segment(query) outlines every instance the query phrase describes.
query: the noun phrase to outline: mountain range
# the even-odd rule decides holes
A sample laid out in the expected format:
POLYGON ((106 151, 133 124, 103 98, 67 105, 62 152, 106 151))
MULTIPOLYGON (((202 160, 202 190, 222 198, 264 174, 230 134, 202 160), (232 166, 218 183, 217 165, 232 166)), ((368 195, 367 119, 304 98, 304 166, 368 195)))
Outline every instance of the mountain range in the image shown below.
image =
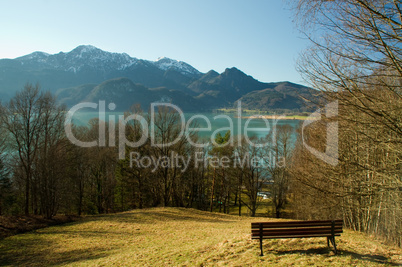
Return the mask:
POLYGON ((154 61, 139 59, 124 53, 111 53, 89 45, 81 45, 67 53, 61 52, 53 55, 42 52, 37 52, 14 59, 0 59, 0 99, 5 101, 11 97, 27 83, 39 83, 42 88, 56 94, 59 102, 71 106, 84 101, 97 102, 101 100, 115 103, 118 110, 127 110, 132 104, 139 103, 145 109, 153 102, 169 102, 177 105, 185 111, 204 111, 219 108, 232 107, 236 101, 242 101, 242 107, 248 109, 306 111, 310 109, 303 100, 315 98, 316 91, 304 86, 288 82, 266 83, 257 80, 234 67, 228 68, 221 74, 213 70, 206 73, 202 73, 187 63, 164 57, 154 61))

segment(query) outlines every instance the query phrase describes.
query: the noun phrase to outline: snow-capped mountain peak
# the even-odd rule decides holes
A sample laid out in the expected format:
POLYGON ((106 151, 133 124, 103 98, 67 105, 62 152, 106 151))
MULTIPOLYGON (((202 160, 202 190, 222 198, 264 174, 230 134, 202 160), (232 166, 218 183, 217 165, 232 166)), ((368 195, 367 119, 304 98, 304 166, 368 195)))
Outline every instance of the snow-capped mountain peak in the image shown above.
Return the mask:
POLYGON ((42 61, 52 55, 49 54, 44 52, 38 51, 37 51, 27 55, 23 56, 16 59, 23 61, 28 60, 33 60, 42 61))
POLYGON ((166 60, 167 61, 171 61, 173 60, 169 58, 162 56, 164 57, 159 57, 155 62, 166 60))
POLYGON ((175 70, 185 75, 188 74, 193 75, 197 75, 201 74, 199 71, 190 65, 182 61, 175 60, 167 57, 159 57, 155 62, 154 60, 154 65, 158 67, 160 69, 165 71, 171 69, 175 70))
POLYGON ((97 48, 97 47, 90 45, 81 45, 79 46, 72 51, 77 50, 81 51, 81 53, 87 53, 99 50, 101 51, 102 50, 97 48))
POLYGON ((16 59, 23 65, 27 67, 32 66, 51 69, 52 68, 65 71, 77 73, 84 69, 88 70, 91 69, 96 71, 100 71, 104 73, 108 73, 112 71, 122 71, 128 69, 141 61, 151 65, 153 65, 163 71, 174 70, 179 72, 184 75, 195 77, 202 75, 203 74, 187 63, 165 57, 161 57, 155 61, 142 60, 132 57, 125 53, 114 53, 105 51, 91 45, 81 45, 68 52, 59 52, 61 53, 51 55, 43 52, 36 52, 16 59), (40 63, 40 65, 35 65, 36 63, 40 63))
POLYGON ((104 60, 116 53, 109 53, 90 45, 82 45, 77 47, 71 51, 65 54, 69 57, 76 58, 86 58, 86 60, 96 60, 101 59, 99 60, 104 60))

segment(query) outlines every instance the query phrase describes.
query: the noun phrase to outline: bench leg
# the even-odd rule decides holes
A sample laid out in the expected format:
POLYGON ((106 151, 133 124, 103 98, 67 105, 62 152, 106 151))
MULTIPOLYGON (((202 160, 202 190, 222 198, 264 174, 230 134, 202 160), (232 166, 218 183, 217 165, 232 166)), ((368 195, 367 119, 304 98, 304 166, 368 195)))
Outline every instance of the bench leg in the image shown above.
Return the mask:
POLYGON ((263 244, 262 246, 263 239, 263 223, 259 223, 259 227, 260 243, 260 248, 261 252, 260 256, 263 256, 263 244))
POLYGON ((263 249, 262 240, 264 239, 260 238, 260 248, 261 252, 260 256, 264 256, 263 253, 263 249))
POLYGON ((330 237, 327 237, 327 245, 329 248, 330 244, 329 245, 330 240, 329 242, 330 237))
POLYGON ((335 241, 335 237, 334 236, 330 238, 330 240, 334 248, 334 252, 336 256, 337 253, 337 250, 335 241))

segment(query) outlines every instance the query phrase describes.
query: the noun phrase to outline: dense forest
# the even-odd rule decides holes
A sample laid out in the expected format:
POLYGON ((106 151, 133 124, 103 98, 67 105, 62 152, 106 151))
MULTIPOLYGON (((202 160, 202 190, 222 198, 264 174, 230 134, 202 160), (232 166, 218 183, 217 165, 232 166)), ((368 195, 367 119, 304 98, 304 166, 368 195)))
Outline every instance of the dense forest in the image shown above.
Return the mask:
POLYGON ((41 214, 50 218, 58 213, 95 214, 121 211, 138 208, 162 206, 195 207, 199 209, 229 213, 229 208, 238 207, 241 216, 242 205, 247 207, 251 216, 255 215, 258 206, 262 199, 256 195, 261 190, 271 188, 275 205, 275 213, 279 217, 286 201, 286 160, 290 158, 292 126, 280 126, 263 140, 257 140, 244 137, 232 138, 230 131, 216 134, 211 145, 200 147, 196 130, 180 137, 181 125, 180 116, 175 110, 164 107, 159 108, 153 118, 149 115, 142 112, 138 105, 133 107, 131 111, 125 113, 125 118, 140 116, 148 121, 147 125, 155 128, 155 136, 146 140, 139 146, 124 146, 125 158, 120 161, 118 152, 122 148, 117 146, 118 138, 124 138, 129 145, 140 140, 145 129, 139 120, 132 120, 126 123, 121 136, 121 124, 104 123, 98 119, 92 119, 87 126, 78 126, 71 125, 74 138, 86 143, 95 141, 107 133, 106 143, 89 147, 73 144, 64 127, 66 113, 63 107, 57 105, 54 97, 49 93, 42 93, 38 86, 27 84, 10 102, 2 106, 2 140, 0 212, 4 214, 41 214), (263 147, 260 143, 268 144, 263 147))

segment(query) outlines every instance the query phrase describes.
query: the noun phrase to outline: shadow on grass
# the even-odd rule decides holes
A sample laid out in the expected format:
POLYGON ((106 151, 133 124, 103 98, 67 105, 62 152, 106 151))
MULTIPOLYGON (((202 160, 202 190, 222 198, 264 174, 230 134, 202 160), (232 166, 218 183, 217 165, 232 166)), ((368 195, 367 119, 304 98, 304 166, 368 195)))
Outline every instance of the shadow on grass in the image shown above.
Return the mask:
POLYGON ((393 262, 388 258, 381 255, 363 254, 353 252, 345 250, 339 250, 338 253, 342 256, 351 256, 352 258, 364 261, 367 261, 379 264, 386 264, 392 266, 401 266, 400 264, 393 262))
POLYGON ((55 265, 72 264, 84 261, 96 260, 111 255, 115 250, 108 245, 104 247, 100 246, 90 248, 86 247, 78 247, 66 250, 61 247, 60 242, 52 242, 52 238, 56 238, 59 234, 64 236, 82 238, 86 240, 103 236, 109 239, 127 239, 128 234, 132 237, 145 234, 141 231, 133 231, 129 228, 129 233, 125 231, 114 231, 113 227, 120 226, 115 223, 132 223, 133 225, 150 224, 154 225, 160 222, 183 222, 188 221, 214 223, 226 223, 235 222, 231 216, 222 215, 213 213, 205 215, 205 213, 195 211, 191 214, 178 210, 169 210, 152 209, 142 211, 112 214, 87 217, 81 220, 60 226, 54 226, 42 231, 34 231, 27 234, 15 236, 11 238, 7 238, 0 241, 0 266, 6 265, 17 266, 32 266, 55 265), (91 226, 71 230, 68 226, 72 226, 89 223, 95 223, 100 221, 111 223, 110 225, 104 224, 99 228, 92 229, 91 226))
POLYGON ((157 221, 159 219, 170 221, 194 221, 198 222, 217 223, 226 223, 224 222, 230 223, 237 222, 232 217, 220 216, 212 213, 207 215, 206 217, 204 213, 202 217, 198 214, 193 215, 177 213, 168 211, 163 211, 161 212, 156 212, 145 214, 142 215, 145 216, 149 216, 151 217, 153 222, 157 221))
POLYGON ((317 248, 302 250, 295 250, 277 251, 276 253, 279 255, 297 254, 312 255, 323 255, 331 253, 333 257, 347 257, 349 256, 355 259, 362 261, 366 261, 378 264, 385 264, 391 266, 400 266, 398 263, 392 262, 390 258, 385 257, 381 255, 364 254, 360 254, 358 253, 345 250, 338 250, 338 251, 337 255, 333 255, 333 250, 329 248, 325 247, 321 248, 317 248))
POLYGON ((198 213, 193 210, 190 211, 194 214, 189 215, 188 211, 185 213, 171 211, 167 209, 162 211, 158 210, 148 210, 143 212, 135 213, 127 213, 113 214, 113 216, 100 216, 95 220, 105 220, 110 221, 131 223, 146 224, 150 223, 153 224, 157 223, 159 221, 191 221, 213 223, 232 223, 237 221, 231 216, 223 214, 219 214, 213 213, 205 215, 205 213, 198 213))
POLYGON ((40 245, 41 249, 38 251, 38 245, 31 244, 31 241, 27 240, 23 242, 7 242, 7 248, 0 247, 0 266, 44 266, 66 264, 71 264, 83 261, 100 259, 109 255, 112 251, 104 251, 106 250, 96 251, 88 248, 84 249, 75 249, 67 251, 53 251, 50 249, 45 249, 42 247, 52 247, 47 240, 47 244, 40 245))

